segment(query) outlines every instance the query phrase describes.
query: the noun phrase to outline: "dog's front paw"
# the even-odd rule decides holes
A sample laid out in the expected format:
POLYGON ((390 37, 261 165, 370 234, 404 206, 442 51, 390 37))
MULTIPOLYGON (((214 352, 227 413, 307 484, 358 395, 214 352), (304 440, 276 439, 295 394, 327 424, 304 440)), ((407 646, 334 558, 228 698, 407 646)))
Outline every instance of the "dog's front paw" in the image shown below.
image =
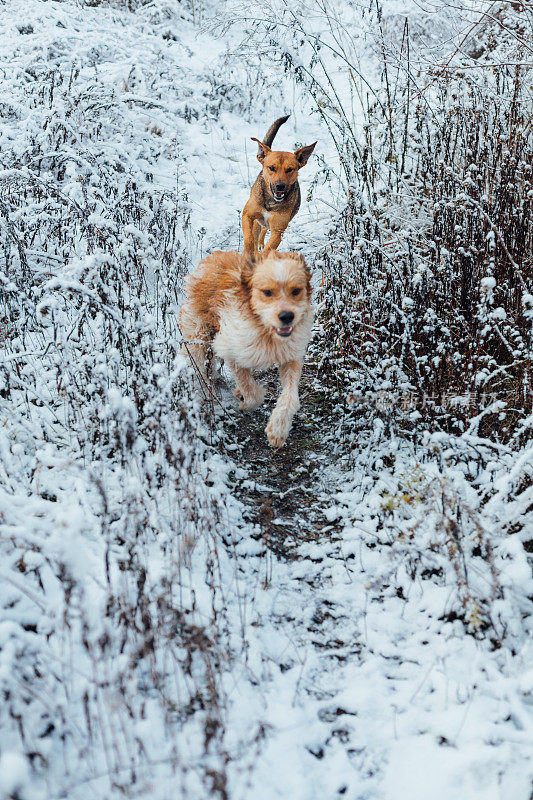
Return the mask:
POLYGON ((279 448, 286 442, 291 425, 291 418, 282 413, 274 411, 271 415, 265 430, 269 443, 274 448, 279 448))
POLYGON ((266 389, 258 383, 253 390, 253 391, 245 394, 240 390, 236 390, 235 394, 241 401, 239 404, 239 409, 245 411, 251 411, 255 410, 261 406, 264 400, 266 389))

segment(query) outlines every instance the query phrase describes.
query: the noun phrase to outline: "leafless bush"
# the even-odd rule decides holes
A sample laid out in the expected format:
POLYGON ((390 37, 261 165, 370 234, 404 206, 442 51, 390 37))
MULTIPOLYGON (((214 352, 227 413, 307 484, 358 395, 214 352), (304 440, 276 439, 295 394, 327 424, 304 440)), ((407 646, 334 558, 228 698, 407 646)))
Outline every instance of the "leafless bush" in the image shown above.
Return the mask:
MULTIPOLYGON (((316 342, 323 380, 328 389, 370 397, 378 390, 415 395, 418 418, 460 433, 481 413, 476 426, 480 433, 508 439, 532 410, 533 308, 532 263, 533 241, 533 130, 531 124, 530 70, 526 62, 508 64, 494 44, 490 15, 474 18, 477 49, 464 69, 449 57, 443 66, 414 67, 408 20, 403 26, 387 26, 378 4, 372 46, 381 58, 382 88, 376 92, 357 69, 355 40, 327 3, 317 3, 315 10, 322 18, 325 32, 318 37, 290 10, 280 19, 269 17, 269 28, 262 40, 266 48, 268 37, 280 63, 309 92, 335 143, 348 202, 314 266, 322 272, 321 313, 322 332, 316 342), (346 93, 358 91, 367 119, 360 137, 346 93), (343 69, 332 70, 340 60, 343 69), (482 40, 484 59, 478 52, 482 40)), ((531 22, 521 8, 506 10, 504 25, 509 41, 528 49, 523 27, 531 22)))
POLYGON ((478 638, 489 638, 496 648, 507 638, 512 647, 514 630, 508 630, 509 623, 516 618, 510 597, 501 583, 499 564, 504 563, 495 554, 492 543, 491 532, 487 530, 478 512, 473 511, 457 491, 442 478, 429 479, 419 467, 399 479, 397 492, 384 494, 380 511, 379 538, 390 546, 390 561, 373 585, 374 590, 381 591, 390 584, 395 585, 398 595, 406 599, 412 591, 416 592, 416 583, 429 578, 442 588, 441 619, 447 622, 461 621, 468 632, 478 638))
POLYGON ((54 769, 48 762, 51 743, 65 754, 61 791, 80 797, 92 782, 103 782, 114 795, 147 793, 155 774, 186 787, 198 779, 212 797, 226 797, 222 672, 234 655, 235 642, 230 642, 221 574, 228 556, 219 550, 226 531, 218 501, 210 495, 206 449, 197 435, 202 429, 178 353, 177 290, 187 263, 183 241, 190 235, 189 210, 184 193, 156 190, 146 174, 136 179, 104 141, 117 108, 111 99, 82 89, 77 75, 50 69, 28 87, 28 104, 51 109, 29 134, 24 152, 3 150, 0 184, 3 365, 1 391, 6 406, 26 407, 25 424, 6 419, 15 450, 1 453, 7 484, 18 438, 49 444, 26 469, 32 499, 25 510, 14 501, 2 519, 10 605, 5 613, 13 622, 11 645, 20 666, 1 676, 2 725, 10 725, 36 770, 53 782, 54 769), (196 736, 188 741, 188 759, 183 758, 183 732, 193 718, 196 736), (161 736, 143 724, 148 713, 161 736))

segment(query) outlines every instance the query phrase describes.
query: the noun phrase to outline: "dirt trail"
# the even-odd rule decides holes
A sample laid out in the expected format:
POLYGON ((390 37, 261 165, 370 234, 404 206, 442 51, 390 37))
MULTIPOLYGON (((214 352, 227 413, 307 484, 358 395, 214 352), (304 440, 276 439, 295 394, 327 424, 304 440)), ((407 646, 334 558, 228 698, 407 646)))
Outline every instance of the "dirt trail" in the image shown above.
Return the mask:
POLYGON ((232 410, 226 421, 226 432, 237 449, 230 453, 233 461, 246 471, 250 479, 256 483, 252 487, 249 481, 235 486, 235 493, 246 506, 246 521, 260 525, 262 536, 269 550, 277 557, 290 560, 298 558, 297 548, 304 542, 316 541, 323 536, 334 537, 334 527, 324 515, 324 502, 331 501, 332 485, 332 451, 325 442, 323 434, 332 424, 313 388, 313 366, 304 370, 300 390, 302 407, 296 416, 287 442, 279 451, 273 451, 266 438, 265 429, 269 415, 279 393, 279 383, 273 370, 261 379, 268 388, 267 401, 261 409, 250 414, 232 410))

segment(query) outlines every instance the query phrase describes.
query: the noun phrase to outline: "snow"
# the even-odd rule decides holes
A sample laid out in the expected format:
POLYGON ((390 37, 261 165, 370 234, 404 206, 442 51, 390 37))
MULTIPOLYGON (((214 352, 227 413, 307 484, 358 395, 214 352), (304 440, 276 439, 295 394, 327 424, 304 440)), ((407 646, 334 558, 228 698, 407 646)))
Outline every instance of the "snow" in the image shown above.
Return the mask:
POLYGON ((0 757, 0 789, 6 796, 10 796, 20 792, 28 782, 29 770, 27 760, 22 754, 15 752, 4 751, 0 757))
MULTIPOLYGON (((450 800, 530 800, 532 774, 532 573, 521 539, 533 538, 533 527, 513 539, 506 531, 518 518, 530 521, 532 448, 517 452, 478 440, 474 427, 461 438, 437 433, 418 448, 388 441, 382 424, 362 435, 349 461, 328 462, 312 485, 324 532, 315 540, 298 542, 289 559, 270 550, 259 522, 250 520, 250 506, 268 487, 268 478, 253 471, 239 449, 248 421, 232 439, 222 410, 210 429, 195 413, 175 322, 182 275, 212 248, 241 248, 239 215, 258 167, 249 137, 264 133, 270 121, 289 108, 292 116, 277 135, 280 146, 320 141, 302 177, 303 195, 316 186, 286 234, 286 247, 314 253, 342 204, 341 180, 320 167, 335 160, 335 149, 305 93, 258 50, 239 4, 193 5, 155 0, 130 11, 122 3, 80 4, 25 0, 0 7, 3 100, 0 139, 3 186, 16 187, 33 181, 61 187, 61 194, 32 197, 9 218, 36 231, 29 261, 31 281, 19 286, 5 263, 5 292, 28 294, 35 317, 0 359, 0 369, 16 362, 18 384, 0 403, 0 609, 0 792, 18 800, 139 797, 322 800, 450 800), (467 587, 456 580, 462 564, 448 558, 448 522, 459 506, 469 572, 467 587), (107 263, 120 273, 131 251, 138 254, 139 292, 123 277, 123 298, 104 292, 107 263), (167 261, 152 227, 158 203, 178 241, 167 261), (133 191, 150 221, 113 213, 133 191), (52 220, 65 207, 67 241, 53 249, 52 220), (138 374, 120 359, 127 340, 143 371, 138 374), (475 550, 491 541, 494 570, 475 550), (489 620, 501 641, 481 637, 480 626, 489 620), (470 614, 471 629, 456 617, 462 607, 470 614), (255 72, 253 57, 262 59, 265 74, 255 72), (101 196, 108 185, 116 186, 116 197, 101 196)), ((371 50, 362 45, 359 65, 367 81, 378 80, 371 50)), ((341 8, 361 25, 361 42, 370 23, 349 0, 341 8)), ((389 12, 403 14, 404 4, 390 1, 389 12)))

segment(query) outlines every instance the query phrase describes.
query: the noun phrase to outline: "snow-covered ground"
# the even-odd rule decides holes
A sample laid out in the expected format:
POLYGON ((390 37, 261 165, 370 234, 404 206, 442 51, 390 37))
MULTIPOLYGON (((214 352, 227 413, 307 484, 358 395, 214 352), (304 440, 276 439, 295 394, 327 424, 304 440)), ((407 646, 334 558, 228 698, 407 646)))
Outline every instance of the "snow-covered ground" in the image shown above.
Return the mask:
MULTIPOLYGON (((362 432, 350 456, 335 456, 333 423, 304 381, 302 413, 285 452, 272 455, 262 433, 266 412, 241 419, 225 391, 209 426, 192 412, 176 322, 182 276, 211 248, 241 248, 240 213, 258 169, 251 136, 261 136, 275 117, 292 112, 276 141, 284 148, 320 141, 301 182, 307 202, 290 226, 284 243, 313 257, 344 201, 332 142, 305 92, 262 53, 235 4, 153 1, 130 11, 121 3, 88 4, 25 0, 0 6, 0 159, 3 304, 18 304, 18 328, 0 357, 4 385, 0 399, 0 795, 19 800, 138 798, 349 800, 530 800, 533 774, 533 682, 531 629, 533 582, 523 541, 531 541, 531 448, 516 452, 477 439, 475 426, 460 439, 429 434, 420 451, 377 426, 362 432), (511 502, 508 492, 522 480, 525 489, 511 502), (525 521, 517 538, 506 532, 518 520, 525 521), (470 629, 456 615, 462 607, 470 629)), ((377 81, 371 48, 362 35, 371 21, 361 14, 361 76, 377 81)), ((360 10, 348 0, 340 5, 350 25, 360 10)))

